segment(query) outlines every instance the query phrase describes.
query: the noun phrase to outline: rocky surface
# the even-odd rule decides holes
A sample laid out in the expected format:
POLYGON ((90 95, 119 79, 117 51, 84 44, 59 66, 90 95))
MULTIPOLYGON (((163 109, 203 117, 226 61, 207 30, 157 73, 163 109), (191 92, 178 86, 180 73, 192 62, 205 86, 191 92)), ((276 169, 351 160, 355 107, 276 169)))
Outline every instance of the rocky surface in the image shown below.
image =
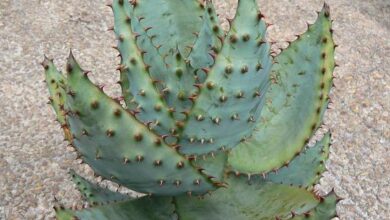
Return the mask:
MULTIPOLYGON (((55 197, 67 206, 81 206, 80 197, 67 175, 67 169, 72 168, 91 178, 92 171, 86 166, 80 165, 75 160, 75 154, 67 148, 58 125, 54 121, 54 114, 46 104, 48 93, 42 81, 44 77, 39 63, 45 54, 55 59, 56 63, 62 68, 70 48, 73 48, 84 68, 93 71, 92 78, 94 82, 106 84, 108 93, 113 96, 118 95, 119 88, 113 84, 119 78, 114 66, 119 62, 115 57, 117 53, 110 47, 115 44, 114 35, 106 30, 113 24, 111 10, 105 6, 106 1, 81 1, 73 0, 61 1, 39 0, 0 0, 0 219, 51 219, 55 217, 52 207, 55 202, 55 197)), ((345 198, 337 207, 341 219, 385 219, 390 217, 390 114, 390 83, 389 79, 390 63, 390 2, 386 0, 359 1, 339 0, 328 0, 334 21, 334 37, 338 45, 336 57, 339 66, 335 72, 335 88, 332 92, 332 102, 325 120, 326 126, 332 130, 334 139, 330 159, 327 165, 329 169, 318 188, 321 192, 326 192, 334 188, 338 194, 345 198)), ((283 0, 277 1, 261 0, 259 2, 268 22, 273 23, 269 30, 269 38, 276 42, 274 49, 287 46, 283 41, 294 40, 294 35, 305 31, 307 21, 311 23, 316 19, 316 11, 321 9, 323 2, 319 0, 283 0)), ((228 1, 217 0, 218 10, 222 18, 232 17, 236 3, 232 0, 228 1)), ((107 184, 114 189, 116 184, 107 184)))

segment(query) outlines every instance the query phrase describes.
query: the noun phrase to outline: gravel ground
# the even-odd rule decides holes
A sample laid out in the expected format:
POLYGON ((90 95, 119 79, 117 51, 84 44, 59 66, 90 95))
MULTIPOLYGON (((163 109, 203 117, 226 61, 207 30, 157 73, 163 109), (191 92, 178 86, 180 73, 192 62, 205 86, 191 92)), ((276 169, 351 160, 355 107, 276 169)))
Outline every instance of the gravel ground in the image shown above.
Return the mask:
MULTIPOLYGON (((81 206, 80 197, 67 175, 68 168, 73 168, 87 176, 91 176, 91 170, 75 161, 75 153, 67 149, 58 125, 54 121, 54 114, 46 104, 48 93, 42 81, 43 77, 42 69, 38 64, 43 58, 44 53, 53 58, 58 65, 63 67, 69 48, 74 48, 76 56, 85 68, 93 71, 92 81, 108 84, 107 91, 112 95, 118 95, 119 88, 113 85, 118 76, 115 71, 116 52, 110 48, 115 42, 114 34, 106 31, 113 23, 111 12, 105 5, 105 1, 70 0, 62 1, 38 0, 0 0, 0 219, 50 219, 54 217, 52 208, 55 196, 67 206, 81 206)), ((334 37, 338 46, 336 57, 339 66, 335 72, 335 88, 332 93, 332 103, 326 117, 326 126, 332 130, 334 139, 330 159, 327 165, 329 170, 321 182, 320 191, 326 192, 333 188, 346 199, 339 203, 337 210, 341 219, 390 219, 390 156, 389 152, 390 140, 389 114, 390 106, 390 83, 389 79, 390 61, 390 4, 388 0, 357 1, 343 0, 328 0, 334 21, 334 37)), ((287 45, 283 41, 294 39, 294 35, 304 32, 307 21, 311 23, 316 19, 316 11, 320 10, 323 2, 319 0, 261 0, 260 4, 267 21, 274 24, 269 30, 269 38, 282 47, 287 45)), ((221 17, 232 17, 236 3, 232 0, 228 1, 216 1, 221 17)), ((100 184, 116 188, 115 184, 109 184, 104 181, 100 184)))

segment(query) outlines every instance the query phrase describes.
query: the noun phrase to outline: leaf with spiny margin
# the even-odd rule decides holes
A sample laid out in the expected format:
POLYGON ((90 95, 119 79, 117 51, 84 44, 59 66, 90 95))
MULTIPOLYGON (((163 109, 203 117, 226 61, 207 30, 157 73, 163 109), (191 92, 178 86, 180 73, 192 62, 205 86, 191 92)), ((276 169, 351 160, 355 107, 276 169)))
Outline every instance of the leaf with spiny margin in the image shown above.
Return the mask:
POLYGON ((226 166, 228 156, 226 152, 219 152, 216 154, 208 155, 204 155, 197 157, 194 161, 193 159, 192 164, 196 167, 200 168, 207 176, 212 177, 217 180, 221 181, 224 179, 225 169, 225 164, 226 166))
POLYGON ((191 95, 196 93, 199 90, 194 86, 196 83, 196 78, 188 63, 185 60, 182 54, 179 53, 178 49, 168 55, 165 60, 169 63, 171 67, 167 73, 168 77, 167 77, 165 82, 162 83, 163 87, 162 93, 169 107, 174 110, 173 117, 179 122, 176 124, 180 126, 185 118, 186 118, 184 112, 189 111, 193 103, 190 99, 191 95))
POLYGON ((191 107, 193 103, 190 99, 191 95, 199 91, 193 85, 197 83, 196 79, 196 71, 192 69, 187 61, 188 51, 192 47, 197 37, 191 32, 197 32, 200 28, 198 24, 203 20, 200 17, 202 10, 198 1, 176 1, 159 0, 152 3, 159 4, 158 9, 153 6, 153 12, 147 9, 149 2, 138 1, 132 11, 133 18, 132 23, 133 30, 139 35, 137 43, 145 52, 143 57, 145 62, 150 66, 149 71, 150 75, 155 81, 157 87, 172 113, 173 118, 177 121, 177 128, 170 133, 176 133, 185 118, 184 112, 188 111, 191 107), (174 11, 174 6, 186 11, 174 11), (170 21, 171 17, 181 19, 170 21), (168 37, 161 42, 163 36, 168 37), (185 34, 180 37, 179 34, 185 34), (175 29, 180 28, 180 30, 175 29))
MULTIPOLYGON (((121 18, 117 18, 114 28, 117 37, 120 38, 120 32, 123 31, 128 32, 130 29, 135 36, 135 42, 137 43, 139 52, 142 52, 142 57, 145 67, 147 66, 149 70, 146 70, 155 81, 165 81, 166 74, 160 74, 162 73, 166 73, 168 69, 167 68, 160 53, 158 51, 158 47, 154 46, 152 41, 153 37, 148 35, 148 29, 143 28, 141 24, 141 19, 135 16, 134 9, 132 5, 127 1, 123 1, 123 3, 119 3, 119 0, 115 0, 112 6, 113 11, 114 15, 118 14, 122 15, 118 17, 126 17, 126 22, 125 24, 121 18)), ((128 79, 126 74, 121 74, 127 77, 121 77, 129 84, 128 79)), ((158 85, 158 82, 154 83, 158 85)), ((162 88, 156 87, 160 89, 162 88)))
POLYGON ((118 46, 121 56, 121 65, 120 69, 121 73, 121 80, 122 92, 128 108, 135 112, 137 112, 136 117, 155 131, 160 134, 168 134, 171 129, 175 127, 174 122, 170 114, 166 105, 154 85, 143 60, 141 52, 137 46, 136 41, 136 37, 132 31, 130 24, 131 16, 126 9, 130 7, 127 1, 114 0, 112 7, 114 12, 115 22, 115 32, 119 39, 118 42, 118 46))
POLYGON ((144 62, 148 67, 148 71, 151 77, 154 82, 156 88, 161 94, 165 93, 161 90, 163 90, 167 81, 170 80, 171 74, 169 74, 171 70, 168 66, 162 55, 159 51, 160 46, 153 43, 154 36, 149 33, 151 27, 143 27, 141 17, 138 17, 135 15, 134 8, 129 2, 124 2, 123 8, 120 8, 122 10, 124 9, 128 15, 131 19, 131 24, 129 28, 137 35, 136 40, 138 47, 143 53, 142 57, 144 62))
POLYGON ((179 219, 211 219, 215 220, 236 219, 244 220, 263 219, 274 219, 278 217, 282 219, 290 218, 292 212, 299 214, 305 213, 315 207, 319 202, 315 195, 308 191, 297 187, 271 183, 254 183, 249 186, 245 178, 231 176, 227 179, 228 187, 220 189, 210 195, 205 195, 204 198, 188 197, 184 196, 175 198, 174 203, 176 206, 176 212, 179 219))
MULTIPOLYGON (((158 46, 153 45, 154 36, 150 36, 151 28, 143 28, 142 24, 143 20, 136 16, 134 9, 129 2, 125 1, 120 5, 117 1, 113 6, 115 17, 126 17, 126 23, 122 18, 116 19, 116 31, 119 39, 123 39, 123 34, 120 33, 133 31, 136 35, 135 40, 138 46, 142 51, 142 57, 144 64, 148 67, 146 71, 153 80, 155 88, 158 92, 158 99, 162 99, 166 105, 163 110, 168 112, 167 118, 159 118, 158 122, 163 125, 170 124, 169 130, 165 129, 161 130, 167 133, 175 134, 177 130, 174 128, 172 116, 179 123, 175 123, 180 125, 180 121, 185 120, 185 115, 181 113, 192 106, 192 101, 187 98, 198 90, 193 86, 196 82, 194 73, 190 72, 189 66, 177 48, 170 51, 162 57, 158 46)), ((133 79, 126 77, 129 79, 123 79, 124 85, 129 84, 131 89, 133 79)), ((128 49, 121 47, 121 40, 119 43, 119 49, 122 53, 128 49)), ((159 129, 153 122, 151 126, 159 129)), ((128 60, 122 54, 123 60, 128 60)), ((153 100, 146 99, 149 101, 153 104, 153 100)), ((127 75, 127 69, 123 74, 127 75)), ((156 104, 158 107, 162 104, 156 104)), ((143 91, 147 93, 144 88, 143 91)), ((161 134, 163 132, 157 131, 161 134)))
MULTIPOLYGON (((213 53, 215 57, 221 49, 224 36, 224 32, 220 26, 218 17, 215 10, 214 6, 211 1, 207 1, 205 11, 203 17, 203 24, 202 28, 198 34, 198 37, 192 49, 188 58, 193 69, 200 71, 199 69, 206 68, 210 68, 214 63, 213 53)), ((199 82, 203 83, 206 78, 199 73, 199 82)))
POLYGON ((118 192, 114 192, 106 188, 103 188, 89 181, 77 174, 74 170, 70 170, 69 173, 71 175, 72 179, 80 193, 82 194, 84 198, 90 205, 94 205, 103 204, 110 202, 114 202, 128 200, 133 199, 127 195, 122 194, 118 192))
POLYGON ((289 163, 287 167, 282 167, 275 173, 270 172, 265 179, 268 181, 272 181, 272 182, 298 186, 304 187, 310 189, 316 184, 317 184, 320 178, 322 173, 326 170, 325 162, 329 156, 329 149, 331 142, 331 137, 330 133, 326 133, 321 140, 316 143, 314 147, 307 147, 307 149, 295 158, 289 163))
MULTIPOLYGON (((199 17, 203 15, 202 5, 196 0, 152 0, 154 1, 146 0, 136 0, 134 8, 134 14, 141 22, 143 28, 151 28, 148 32, 149 36, 153 36, 153 44, 156 46, 162 45, 158 50, 164 56, 169 54, 178 48, 179 52, 186 58, 191 50, 188 46, 192 46, 195 41, 196 37, 193 33, 199 31, 202 25, 202 19, 199 17)), ((142 48, 145 50, 148 48, 142 48)))
MULTIPOLYGON (((109 5, 112 9, 114 14, 114 30, 115 34, 118 39, 118 45, 117 49, 119 50, 121 59, 121 65, 124 65, 124 59, 131 59, 128 57, 123 58, 123 56, 120 51, 124 49, 124 47, 120 48, 121 44, 120 41, 125 39, 120 36, 122 31, 128 33, 128 27, 124 24, 128 24, 128 21, 124 22, 123 23, 123 19, 126 17, 127 18, 125 5, 126 5, 130 4, 126 1, 122 1, 122 5, 118 3, 120 1, 113 1, 113 4, 109 4, 108 7, 109 5)), ((137 104, 134 99, 134 96, 130 88, 130 82, 128 78, 128 70, 127 72, 124 68, 120 68, 122 69, 119 69, 120 73, 120 79, 119 83, 121 87, 123 97, 128 109, 135 109, 137 105, 137 104)), ((129 19, 131 19, 130 16, 129 19)))
POLYGON ((193 167, 189 161, 178 153, 173 147, 167 145, 162 138, 156 135, 139 122, 119 104, 105 94, 89 80, 71 54, 68 60, 67 68, 68 72, 67 83, 68 88, 74 95, 67 98, 66 105, 70 127, 74 138, 73 144, 81 155, 83 160, 92 167, 97 174, 139 192, 160 195, 177 195, 191 191, 194 194, 202 194, 217 187, 213 181, 193 167), (198 179, 202 184, 193 184, 198 179))
POLYGON ((58 220, 65 220, 78 219, 87 220, 91 219, 96 220, 146 220, 150 219, 157 220, 168 220, 173 219, 174 214, 174 206, 172 203, 172 197, 146 197, 148 196, 129 201, 113 203, 101 206, 96 206, 91 208, 87 208, 80 210, 58 209, 56 211, 56 216, 58 220))
POLYGON ((329 18, 329 9, 326 4, 314 24, 309 26, 308 30, 294 42, 277 57, 270 76, 271 84, 266 97, 266 106, 263 110, 261 120, 257 125, 256 129, 251 138, 233 149, 229 157, 229 163, 236 171, 248 173, 265 173, 278 168, 289 162, 305 145, 321 123, 323 114, 328 104, 328 97, 332 82, 332 73, 335 65, 334 58, 334 45, 331 30, 331 22, 329 18))
POLYGON ((181 153, 188 154, 203 154, 221 149, 227 149, 235 147, 240 141, 244 140, 250 136, 262 109, 264 98, 264 94, 268 86, 268 76, 269 70, 272 64, 269 52, 269 44, 264 42, 265 37, 266 25, 261 19, 255 0, 248 1, 239 1, 238 7, 236 15, 221 51, 216 59, 215 64, 209 73, 209 75, 201 90, 194 106, 189 115, 179 143, 182 147, 180 149, 181 153))
POLYGON ((45 79, 49 92, 50 96, 49 100, 51 105, 55 111, 57 120, 61 125, 64 132, 65 139, 71 141, 71 134, 67 126, 66 118, 65 114, 64 105, 66 97, 66 93, 64 89, 65 83, 65 79, 61 72, 58 71, 54 64, 52 60, 48 59, 45 55, 45 60, 41 63, 45 70, 45 79))
POLYGON ((339 200, 338 196, 333 191, 323 198, 323 199, 318 205, 318 206, 313 209, 305 215, 305 214, 296 216, 291 220, 329 220, 335 217, 337 217, 336 207, 337 203, 339 200))

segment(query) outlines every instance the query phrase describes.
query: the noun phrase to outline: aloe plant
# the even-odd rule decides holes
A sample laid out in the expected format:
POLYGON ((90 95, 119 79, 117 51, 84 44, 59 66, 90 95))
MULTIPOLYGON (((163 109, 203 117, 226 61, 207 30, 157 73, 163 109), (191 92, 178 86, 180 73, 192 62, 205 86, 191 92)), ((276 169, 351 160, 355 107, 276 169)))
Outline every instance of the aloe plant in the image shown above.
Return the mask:
POLYGON ((222 29, 211 1, 199 2, 195 0, 135 0, 131 1, 115 0, 109 6, 113 9, 115 20, 114 30, 117 38, 121 62, 118 68, 124 102, 110 97, 99 87, 93 84, 88 77, 89 72, 82 69, 71 53, 68 59, 65 75, 58 71, 52 60, 45 58, 43 65, 50 94, 50 102, 65 133, 65 137, 76 150, 83 162, 89 164, 97 175, 147 196, 134 198, 98 186, 71 171, 72 178, 90 206, 80 211, 56 207, 57 219, 330 219, 336 215, 336 204, 339 199, 333 192, 324 197, 317 195, 313 189, 326 169, 324 163, 328 157, 331 138, 329 131, 312 147, 307 147, 309 140, 320 125, 328 104, 335 61, 329 7, 325 4, 314 24, 309 25, 307 30, 278 55, 271 55, 270 44, 266 38, 267 25, 258 9, 255 0, 239 0, 235 18, 229 21, 230 29, 226 32, 222 29))

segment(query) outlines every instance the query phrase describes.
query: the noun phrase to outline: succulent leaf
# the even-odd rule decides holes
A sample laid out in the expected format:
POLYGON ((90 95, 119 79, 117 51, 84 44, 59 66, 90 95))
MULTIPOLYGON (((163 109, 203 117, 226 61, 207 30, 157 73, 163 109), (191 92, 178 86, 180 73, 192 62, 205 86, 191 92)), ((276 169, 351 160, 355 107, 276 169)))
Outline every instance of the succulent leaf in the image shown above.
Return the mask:
POLYGON ((316 207, 319 202, 317 198, 311 193, 301 188, 271 183, 254 183, 249 186, 245 178, 229 177, 227 181, 230 187, 224 189, 220 189, 210 195, 207 195, 202 198, 190 197, 184 196, 175 198, 176 212, 180 219, 211 219, 215 220, 236 219, 244 220, 261 219, 287 219, 291 217, 291 212, 302 214, 316 207))
POLYGON ((307 31, 276 57, 276 63, 273 67, 270 78, 271 84, 266 97, 266 106, 263 110, 261 119, 252 137, 235 148, 229 157, 229 163, 236 171, 248 173, 265 173, 278 168, 292 159, 294 155, 300 152, 317 128, 321 125, 323 113, 327 109, 329 91, 332 85, 332 73, 335 66, 334 57, 334 43, 332 38, 331 23, 329 16, 329 9, 326 4, 314 24, 309 26, 307 31))
POLYGON ((160 95, 168 105, 170 114, 176 121, 176 128, 170 128, 170 132, 174 134, 181 129, 185 116, 184 112, 188 111, 191 107, 193 103, 191 96, 197 93, 198 89, 194 85, 198 83, 197 71, 201 68, 195 69, 190 66, 188 55, 192 50, 198 31, 196 28, 202 19, 199 15, 203 10, 204 6, 196 1, 182 1, 175 3, 171 1, 159 0, 161 8, 151 11, 149 7, 149 2, 139 1, 130 6, 129 2, 124 2, 119 6, 126 11, 131 21, 131 27, 133 31, 137 35, 136 40, 138 45, 142 51, 143 59, 148 68, 148 71, 154 82, 156 87, 159 91, 160 95), (181 11, 177 11, 174 7, 178 7, 184 9, 194 11, 184 16, 181 11), (183 31, 183 27, 192 29, 184 35, 178 35, 183 31), (153 26, 147 26, 152 22, 157 22, 153 19, 160 19, 157 23, 153 23, 153 26), (168 44, 166 41, 165 37, 169 38, 168 44), (190 38, 187 37, 188 33, 190 33, 190 38), (155 18, 149 15, 152 13, 155 18))
POLYGON ((69 174, 71 175, 73 181, 85 200, 91 205, 102 205, 106 203, 126 200, 130 200, 132 198, 127 195, 122 194, 117 192, 114 192, 106 188, 103 188, 89 181, 77 174, 74 170, 70 170, 69 174))
POLYGON ((64 88, 66 83, 66 79, 64 77, 61 72, 58 71, 54 64, 52 60, 48 59, 45 55, 45 60, 41 63, 45 70, 45 80, 50 93, 49 101, 56 114, 57 121, 59 122, 64 132, 65 139, 71 141, 71 134, 68 128, 64 106, 65 101, 66 97, 66 93, 64 88))
POLYGON ((172 198, 168 197, 144 197, 135 200, 113 203, 101 206, 96 206, 91 208, 87 208, 80 210, 56 209, 56 216, 58 220, 68 220, 79 219, 86 220, 90 219, 97 220, 121 220, 125 219, 132 220, 147 220, 151 219, 156 220, 168 220, 173 219, 174 206, 172 203, 172 198))
POLYGON ((242 141, 249 137, 254 127, 262 109, 263 99, 268 83, 268 73, 271 66, 271 59, 269 53, 269 44, 264 42, 266 25, 258 15, 257 5, 255 0, 248 1, 239 1, 236 15, 221 51, 217 57, 215 63, 209 73, 206 81, 202 86, 193 108, 190 113, 179 143, 181 146, 180 151, 185 154, 203 154, 221 149, 228 149, 232 148, 242 141))
MULTIPOLYGON (((146 70, 149 74, 156 89, 159 93, 160 97, 164 97, 165 95, 163 91, 165 88, 163 84, 168 80, 171 74, 168 74, 169 70, 167 64, 159 50, 161 46, 154 44, 153 40, 155 36, 150 34, 149 33, 152 27, 144 27, 142 23, 143 19, 135 15, 134 6, 130 2, 126 1, 121 1, 117 0, 113 3, 117 5, 117 7, 113 6, 114 15, 117 13, 122 14, 126 14, 126 23, 124 26, 122 20, 117 24, 118 28, 127 31, 131 30, 135 36, 135 40, 140 51, 142 55, 142 57, 146 70)), ((127 77, 124 80, 130 83, 127 77)), ((120 37, 117 33, 118 39, 120 37)))
POLYGON ((226 169, 225 171, 225 166, 227 162, 228 155, 224 152, 220 152, 216 154, 207 155, 203 155, 198 157, 194 160, 193 159, 192 164, 203 172, 211 178, 221 182, 217 183, 217 184, 224 185, 223 181, 226 169))
POLYGON ((169 134, 170 129, 175 127, 174 122, 165 103, 156 89, 152 80, 150 77, 147 66, 144 62, 142 57, 142 53, 137 46, 136 41, 136 36, 132 31, 130 24, 131 16, 126 9, 125 6, 129 4, 127 1, 123 1, 115 0, 112 6, 115 17, 115 31, 118 38, 118 46, 121 57, 121 65, 119 69, 121 72, 121 81, 122 91, 129 109, 133 111, 137 118, 146 124, 152 129, 161 134, 169 134))
POLYGON ((305 151, 300 154, 284 167, 280 168, 278 171, 269 173, 266 178, 267 181, 271 181, 277 183, 299 186, 311 189, 315 184, 317 184, 323 172, 326 170, 325 163, 329 156, 329 149, 331 142, 331 137, 330 133, 326 133, 323 138, 319 141, 312 147, 308 147, 305 151))
MULTIPOLYGON (((190 57, 190 53, 210 57, 207 50, 205 54, 201 54, 200 45, 195 43, 204 37, 201 29, 202 25, 208 17, 201 17, 202 14, 210 11, 210 15, 215 15, 213 8, 209 9, 212 2, 208 2, 208 7, 206 8, 197 1, 174 1, 158 0, 151 4, 159 4, 162 8, 150 10, 149 1, 140 1, 135 4, 133 12, 135 18, 132 23, 137 23, 137 25, 133 25, 137 33, 141 33, 138 42, 145 52, 144 60, 150 67, 150 73, 166 102, 176 122, 176 128, 174 132, 181 130, 185 114, 182 113, 189 111, 193 104, 192 96, 199 91, 194 85, 201 83, 204 78, 204 71, 200 70, 206 66, 197 66, 200 64, 190 63, 195 60, 190 57)), ((223 33, 220 28, 214 35, 223 33)), ((218 22, 217 18, 213 17, 214 23, 218 22)))
POLYGON ((81 219, 168 219, 206 219, 241 219, 245 220, 260 219, 288 219, 292 217, 292 213, 299 215, 306 213, 315 208, 320 202, 318 198, 312 193, 301 188, 271 183, 253 183, 249 186, 246 180, 242 178, 230 177, 228 181, 230 187, 226 189, 221 189, 210 195, 206 195, 202 198, 186 196, 176 197, 172 199, 168 197, 146 197, 126 202, 113 203, 108 205, 95 207, 78 211, 63 210, 57 211, 57 217, 65 213, 69 216, 75 216, 81 219), (177 216, 173 214, 175 212, 177 216))
MULTIPOLYGON (((224 32, 219 23, 219 20, 215 10, 214 6, 211 1, 207 1, 206 6, 203 17, 203 25, 199 33, 195 43, 192 48, 192 49, 188 58, 190 62, 191 67, 196 70, 201 71, 202 68, 210 68, 214 64, 215 58, 212 56, 217 56, 221 49, 224 36, 224 32)), ((198 73, 197 76, 200 83, 203 83, 207 75, 198 73)))
POLYGON ((331 191, 330 193, 321 200, 317 207, 316 207, 312 210, 304 214, 295 216, 292 220, 322 220, 331 219, 338 216, 337 215, 336 210, 336 206, 339 200, 338 196, 333 192, 335 191, 331 191))
POLYGON ((145 28, 151 27, 148 31, 148 35, 153 37, 153 44, 157 46, 161 45, 159 51, 163 56, 169 54, 177 49, 186 58, 191 50, 188 46, 192 46, 195 41, 196 37, 193 33, 199 31, 202 25, 203 5, 195 0, 188 0, 184 1, 180 0, 138 0, 133 3, 134 9, 134 15, 141 20, 142 27, 145 28))
POLYGON ((75 94, 71 97, 67 98, 66 107, 69 112, 69 123, 74 139, 73 144, 82 155, 82 159, 92 167, 97 174, 139 192, 163 195, 174 195, 191 191, 195 194, 203 193, 216 188, 208 177, 200 172, 184 157, 177 153, 174 146, 169 146, 164 142, 164 138, 156 135, 139 122, 116 102, 106 95, 96 86, 90 82, 72 55, 68 58, 68 90, 75 94), (202 184, 194 184, 194 180, 199 180, 202 184))
POLYGON ((191 69, 189 64, 180 52, 178 48, 174 49, 165 59, 169 66, 167 73, 163 74, 167 77, 162 83, 162 87, 161 94, 164 98, 172 112, 172 116, 176 121, 176 127, 175 132, 178 132, 182 127, 183 121, 185 118, 184 112, 188 111, 191 107, 193 103, 190 98, 192 94, 194 94, 199 90, 194 86, 196 83, 196 79, 195 75, 191 69))

